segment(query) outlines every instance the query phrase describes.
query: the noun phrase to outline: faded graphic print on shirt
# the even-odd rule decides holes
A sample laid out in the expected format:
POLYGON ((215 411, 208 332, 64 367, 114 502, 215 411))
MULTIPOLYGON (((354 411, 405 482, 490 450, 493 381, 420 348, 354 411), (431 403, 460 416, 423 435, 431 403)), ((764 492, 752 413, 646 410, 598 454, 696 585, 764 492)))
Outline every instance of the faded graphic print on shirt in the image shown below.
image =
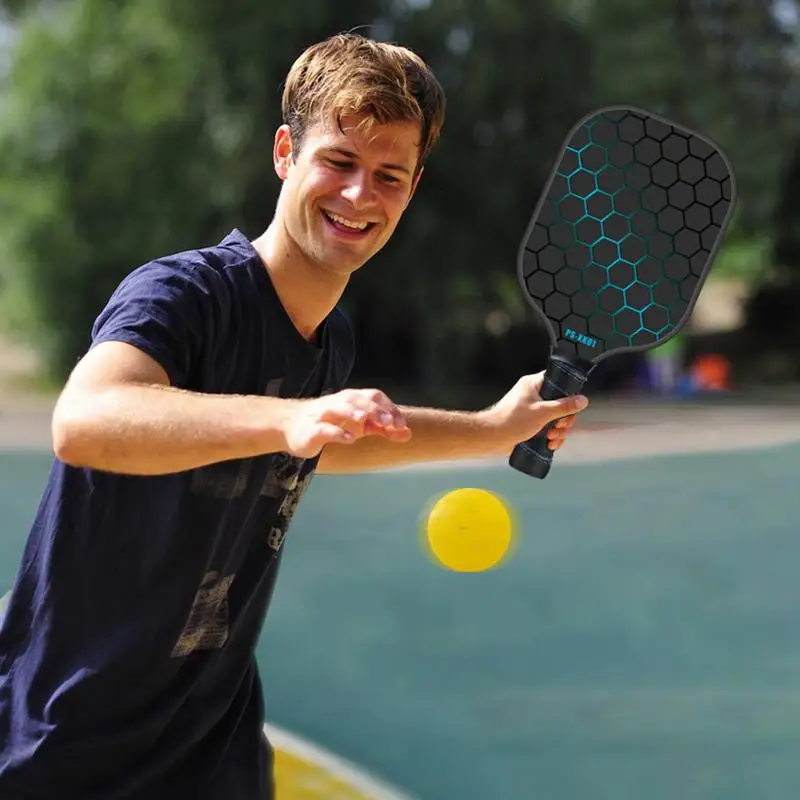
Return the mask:
MULTIPOLYGON (((172 652, 172 657, 185 657, 195 651, 221 649, 228 639, 229 625, 228 592, 235 578, 235 573, 222 578, 213 571, 206 574, 196 595, 186 624, 172 652)), ((305 459, 294 457, 286 453, 279 453, 274 456, 262 488, 260 496, 281 501, 270 522, 267 533, 269 546, 277 556, 284 541, 288 527, 300 501, 313 476, 313 471, 309 470, 302 476, 305 459)), ((245 491, 250 471, 248 467, 240 466, 233 474, 229 474, 227 479, 218 473, 203 488, 215 496, 231 500, 245 491)), ((193 480, 192 488, 195 494, 201 485, 193 480)))

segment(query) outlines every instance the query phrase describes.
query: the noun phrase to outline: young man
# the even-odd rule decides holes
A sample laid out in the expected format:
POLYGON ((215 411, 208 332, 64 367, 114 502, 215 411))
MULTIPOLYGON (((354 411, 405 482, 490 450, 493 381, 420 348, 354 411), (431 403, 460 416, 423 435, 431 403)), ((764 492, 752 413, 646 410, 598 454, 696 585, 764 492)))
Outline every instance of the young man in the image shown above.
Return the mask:
MULTIPOLYGON (((182 797, 210 800, 260 800, 271 795, 271 752, 263 743, 264 706, 254 653, 275 583, 288 523, 314 472, 354 472, 426 460, 506 454, 549 422, 581 409, 582 398, 542 403, 537 394, 542 375, 524 377, 497 404, 477 414, 398 407, 379 389, 345 389, 354 356, 348 325, 336 307, 351 275, 388 241, 413 194, 444 121, 444 93, 426 65, 408 50, 343 34, 311 48, 293 66, 284 89, 283 123, 274 139, 274 165, 282 187, 274 218, 265 232, 252 243, 235 230, 218 245, 155 260, 135 270, 122 282, 94 324, 91 347, 70 376, 53 413, 54 463, 0 631, 0 797, 153 800, 182 797)), ((559 447, 572 420, 562 419, 550 434, 552 448, 559 447)))

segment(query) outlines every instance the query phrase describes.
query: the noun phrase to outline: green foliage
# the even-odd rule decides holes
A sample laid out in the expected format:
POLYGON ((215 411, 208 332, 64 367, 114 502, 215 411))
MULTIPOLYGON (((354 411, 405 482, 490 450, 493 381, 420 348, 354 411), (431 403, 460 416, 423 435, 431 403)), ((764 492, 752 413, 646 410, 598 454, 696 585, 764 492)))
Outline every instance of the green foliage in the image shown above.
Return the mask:
MULTIPOLYGON (((216 4, 172 3, 144 0, 119 5, 102 0, 74 0, 48 14, 29 17, 22 28, 8 84, 7 112, 0 126, 0 236, 5 244, 1 276, 6 306, 15 303, 12 322, 42 346, 50 369, 63 376, 87 346, 90 325, 121 278, 135 266, 154 257, 212 240, 232 226, 256 222, 263 229, 269 209, 257 201, 271 172, 271 144, 281 80, 290 60, 262 59, 261 52, 286 53, 280 43, 289 15, 283 21, 252 3, 238 2, 240 14, 229 6, 223 20, 216 4), (237 27, 218 36, 225 19, 237 20, 237 27)), ((315 34, 326 35, 322 3, 307 1, 308 19, 323 20, 315 34)), ((314 32, 295 31, 304 39, 314 32)), ((300 45, 296 34, 292 56, 300 45)))
POLYGON ((204 125, 207 112, 201 90, 204 82, 202 52, 159 11, 160 4, 149 0, 123 6, 95 0, 61 6, 55 15, 30 21, 23 29, 10 79, 8 107, 0 133, 0 161, 4 178, 0 190, 0 217, 8 250, 2 273, 13 298, 27 298, 34 313, 29 332, 39 338, 54 369, 63 373, 88 342, 88 326, 120 278, 136 264, 184 241, 202 235, 219 200, 208 196, 207 170, 218 171, 219 158, 204 125))
POLYGON ((256 236, 269 222, 279 186, 273 170, 271 150, 285 72, 304 46, 349 27, 411 46, 433 65, 448 93, 448 119, 439 145, 395 238, 353 282, 345 303, 363 344, 359 372, 364 380, 404 380, 434 388, 470 378, 479 351, 485 363, 524 364, 526 351, 510 353, 501 329, 532 325, 532 316, 516 290, 517 246, 567 131, 586 111, 612 103, 631 103, 672 117, 718 140, 733 161, 739 184, 739 211, 714 273, 746 271, 764 258, 763 243, 770 239, 778 177, 797 132, 791 100, 797 88, 786 37, 763 7, 742 1, 700 5, 683 0, 569 0, 492 0, 480 4, 461 0, 353 0, 347 4, 302 0, 276 6, 251 0, 172 0, 27 2, 0 0, 0 12, 19 22, 0 117, 0 309, 3 322, 41 345, 53 374, 63 376, 87 345, 90 324, 119 280, 139 263, 167 252, 212 242, 234 227, 256 236))
MULTIPOLYGON (((528 0, 496 0, 492 3, 469 4, 454 0, 438 0, 427 7, 410 10, 395 19, 392 36, 420 52, 436 70, 448 95, 448 118, 438 150, 434 154, 398 235, 372 267, 358 275, 352 288, 358 312, 377 339, 385 312, 416 317, 414 328, 416 379, 428 389, 444 390, 449 383, 470 378, 475 353, 485 335, 484 323, 492 311, 506 308, 502 292, 515 277, 518 243, 549 174, 566 131, 591 104, 589 42, 570 19, 560 17, 548 3, 531 4, 528 0)), ((392 363, 389 346, 378 357, 377 364, 392 363)))
POLYGON ((772 247, 772 241, 767 235, 745 239, 736 239, 721 248, 715 260, 711 277, 715 279, 734 279, 743 281, 749 285, 756 284, 771 274, 773 264, 771 259, 772 247))
POLYGON ((797 77, 789 59, 788 38, 770 13, 769 4, 738 2, 700 4, 685 0, 652 0, 646 4, 634 0, 615 0, 594 3, 589 21, 595 48, 595 70, 599 74, 597 104, 628 102, 669 117, 715 140, 731 160, 738 185, 738 212, 732 229, 748 236, 759 235, 769 224, 776 199, 777 179, 798 131, 793 95, 797 88, 797 77))

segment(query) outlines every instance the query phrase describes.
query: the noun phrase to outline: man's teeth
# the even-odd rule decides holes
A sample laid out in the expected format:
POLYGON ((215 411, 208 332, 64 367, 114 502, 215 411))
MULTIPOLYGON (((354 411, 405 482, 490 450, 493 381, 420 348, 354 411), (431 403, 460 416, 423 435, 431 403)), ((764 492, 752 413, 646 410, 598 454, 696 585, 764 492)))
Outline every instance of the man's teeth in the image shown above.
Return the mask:
POLYGON ((331 212, 326 212, 327 216, 334 221, 349 228, 360 230, 365 230, 368 223, 364 222, 354 222, 331 212))

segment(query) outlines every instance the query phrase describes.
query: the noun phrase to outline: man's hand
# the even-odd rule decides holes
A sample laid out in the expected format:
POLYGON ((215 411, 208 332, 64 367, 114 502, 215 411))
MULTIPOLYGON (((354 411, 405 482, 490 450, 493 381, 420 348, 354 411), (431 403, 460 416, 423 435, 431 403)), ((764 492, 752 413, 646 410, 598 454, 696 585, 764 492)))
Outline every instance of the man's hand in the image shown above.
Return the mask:
POLYGON ((536 374, 522 377, 498 403, 482 412, 486 419, 497 429, 498 439, 505 451, 510 452, 516 444, 527 440, 539 433, 547 424, 554 420, 559 420, 547 433, 550 448, 555 451, 563 444, 565 437, 575 421, 574 415, 587 406, 588 400, 582 394, 545 402, 540 396, 543 381, 544 371, 536 374))
POLYGON ((288 452, 299 457, 308 458, 318 455, 326 444, 334 443, 350 444, 366 436, 374 435, 381 436, 394 442, 406 442, 412 435, 401 412, 383 392, 375 389, 347 389, 339 392, 297 404, 288 421, 285 433, 288 452))

